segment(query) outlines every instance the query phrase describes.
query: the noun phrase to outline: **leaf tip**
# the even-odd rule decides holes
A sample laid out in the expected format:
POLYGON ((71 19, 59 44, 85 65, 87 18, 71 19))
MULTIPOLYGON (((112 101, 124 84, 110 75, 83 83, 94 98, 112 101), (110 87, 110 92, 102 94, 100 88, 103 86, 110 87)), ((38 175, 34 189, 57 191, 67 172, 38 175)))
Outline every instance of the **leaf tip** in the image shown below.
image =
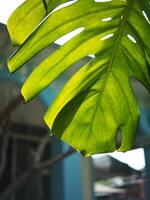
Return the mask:
POLYGON ((25 104, 28 100, 25 94, 24 93, 23 87, 21 90, 21 96, 23 100, 23 101, 25 104))
POLYGON ((47 115, 47 112, 44 117, 44 121, 48 127, 52 130, 52 124, 50 120, 49 115, 47 115))
POLYGON ((14 72, 12 64, 10 58, 7 63, 7 67, 10 73, 13 73, 14 72))

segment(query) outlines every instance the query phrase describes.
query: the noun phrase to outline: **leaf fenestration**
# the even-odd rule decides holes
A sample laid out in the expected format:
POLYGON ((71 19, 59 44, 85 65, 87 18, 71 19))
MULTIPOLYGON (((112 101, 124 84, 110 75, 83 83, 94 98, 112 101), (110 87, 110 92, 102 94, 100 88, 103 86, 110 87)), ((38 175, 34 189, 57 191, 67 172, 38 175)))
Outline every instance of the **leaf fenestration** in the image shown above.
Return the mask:
MULTIPOLYGON (((93 0, 78 0, 72 4, 49 14, 32 34, 11 58, 8 62, 9 70, 13 72, 18 69, 34 55, 47 46, 66 34, 78 28, 84 28, 82 32, 77 35, 59 48, 58 50, 41 62, 31 74, 25 83, 22 89, 22 93, 26 101, 31 99, 45 88, 51 83, 73 64, 82 58, 91 54, 96 56, 84 66, 76 72, 64 87, 48 110, 45 116, 45 121, 52 130, 53 134, 60 138, 74 147, 86 156, 97 153, 106 152, 111 152, 117 149, 116 139, 118 130, 121 130, 122 140, 119 151, 125 151, 131 148, 133 144, 135 136, 136 128, 139 118, 139 110, 130 82, 130 77, 137 79, 150 91, 150 78, 149 74, 150 54, 150 25, 143 13, 149 18, 150 5, 148 0, 140 1, 142 0, 114 0, 107 2, 96 2, 93 0)), ((49 1, 48 7, 52 4, 49 1)))

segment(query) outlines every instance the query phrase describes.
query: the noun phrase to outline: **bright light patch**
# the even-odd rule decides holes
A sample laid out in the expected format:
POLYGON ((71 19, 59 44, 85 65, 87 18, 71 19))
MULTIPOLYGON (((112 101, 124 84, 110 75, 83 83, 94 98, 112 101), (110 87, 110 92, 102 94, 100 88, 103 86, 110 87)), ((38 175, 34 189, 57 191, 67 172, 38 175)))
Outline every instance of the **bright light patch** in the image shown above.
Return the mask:
POLYGON ((51 13, 52 13, 58 10, 68 6, 76 2, 78 0, 72 0, 74 1, 70 1, 62 4, 55 8, 51 13))
POLYGON ((14 0, 16 1, 12 0, 0 0, 0 22, 6 24, 9 17, 14 10, 21 4, 26 0, 14 0))
POLYGON ((101 40, 105 40, 113 36, 115 34, 109 34, 105 36, 100 39, 101 40))
POLYGON ((103 22, 112 20, 111 16, 110 18, 106 18, 102 19, 103 22))
POLYGON ((144 16, 150 25, 150 22, 144 10, 142 12, 144 16))
POLYGON ((95 55, 91 54, 87 56, 90 56, 88 57, 95 58, 95 55))
POLYGON ((111 0, 95 0, 95 2, 109 2, 113 0, 111 0))
MULTIPOLYGON (((131 167, 137 170, 141 170, 145 167, 145 163, 144 150, 142 149, 137 149, 123 153, 119 152, 118 152, 111 153, 107 154, 118 160, 129 165, 131 167)), ((107 155, 105 154, 95 154, 97 155, 94 155, 91 157, 95 159, 101 156, 107 155)))
POLYGON ((127 34, 127 37, 134 43, 136 43, 136 41, 134 37, 133 37, 129 34, 127 34))
POLYGON ((82 27, 80 28, 79 28, 71 32, 70 32, 67 34, 63 36, 54 42, 57 44, 62 45, 69 41, 70 40, 81 32, 86 28, 82 27))

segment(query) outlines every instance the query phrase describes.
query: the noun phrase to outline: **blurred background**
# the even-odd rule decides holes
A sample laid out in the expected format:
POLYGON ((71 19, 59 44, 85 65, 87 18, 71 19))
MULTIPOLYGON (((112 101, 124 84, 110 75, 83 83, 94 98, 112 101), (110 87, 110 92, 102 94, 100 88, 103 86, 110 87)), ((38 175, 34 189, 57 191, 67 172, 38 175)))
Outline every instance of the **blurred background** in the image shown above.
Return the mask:
POLYGON ((45 125, 43 121, 43 117, 46 110, 53 100, 61 88, 75 70, 79 68, 91 58, 89 57, 85 58, 78 62, 73 66, 62 76, 61 76, 50 86, 36 98, 27 104, 22 103, 23 101, 20 95, 20 87, 24 81, 38 63, 45 57, 57 49, 65 41, 59 41, 43 50, 40 54, 24 65, 22 69, 12 75, 8 73, 6 62, 8 58, 15 49, 12 45, 5 24, 8 16, 13 9, 23 1, 20 0, 12 3, 0 0, 0 14, 0 21, 2 22, 0 25, 0 200, 64 200, 150 200, 150 97, 142 85, 133 79, 132 84, 140 106, 141 112, 141 117, 139 126, 137 132, 137 137, 134 150, 124 153, 118 153, 95 155, 91 158, 83 158, 80 154, 76 152, 67 145, 51 135, 50 131, 45 125), (8 4, 11 6, 6 6, 8 4))

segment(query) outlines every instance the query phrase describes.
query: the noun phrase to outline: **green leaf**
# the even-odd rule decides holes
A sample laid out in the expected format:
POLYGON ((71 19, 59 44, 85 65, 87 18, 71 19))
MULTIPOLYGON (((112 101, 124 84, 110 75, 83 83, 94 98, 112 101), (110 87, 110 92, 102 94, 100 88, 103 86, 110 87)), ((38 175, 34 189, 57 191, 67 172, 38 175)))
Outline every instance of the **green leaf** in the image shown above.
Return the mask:
POLYGON ((66 0, 31 0, 27 0, 16 9, 9 18, 7 27, 10 34, 11 39, 14 45, 21 45, 35 29, 37 26, 44 18, 49 13, 57 6, 62 3, 68 1, 66 0), (51 5, 50 3, 51 1, 51 5))
MULTIPOLYGON (((27 102, 50 84, 73 64, 82 58, 91 54, 96 55, 88 63, 75 73, 64 87, 48 110, 45 116, 45 121, 52 130, 53 134, 60 138, 74 147, 86 156, 97 153, 114 151, 118 148, 116 142, 118 131, 121 131, 122 139, 120 147, 117 151, 126 151, 132 147, 135 137, 136 128, 139 118, 139 111, 137 103, 131 87, 130 78, 134 78, 141 82, 149 91, 150 85, 149 67, 150 61, 150 34, 149 15, 150 5, 147 0, 117 0, 96 2, 93 0, 79 0, 72 4, 50 14, 38 27, 33 33, 10 59, 8 62, 8 66, 11 72, 17 70, 33 56, 41 50, 61 37, 70 32, 80 28, 81 32, 62 46, 37 66, 26 81, 22 89, 22 94, 27 102)), ((51 6, 51 2, 47 5, 51 6)))
POLYGON ((46 11, 42 1, 40 0, 26 0, 25 2, 14 11, 8 20, 8 30, 10 34, 12 41, 14 45, 21 45, 34 30, 39 23, 46 15, 46 11))

